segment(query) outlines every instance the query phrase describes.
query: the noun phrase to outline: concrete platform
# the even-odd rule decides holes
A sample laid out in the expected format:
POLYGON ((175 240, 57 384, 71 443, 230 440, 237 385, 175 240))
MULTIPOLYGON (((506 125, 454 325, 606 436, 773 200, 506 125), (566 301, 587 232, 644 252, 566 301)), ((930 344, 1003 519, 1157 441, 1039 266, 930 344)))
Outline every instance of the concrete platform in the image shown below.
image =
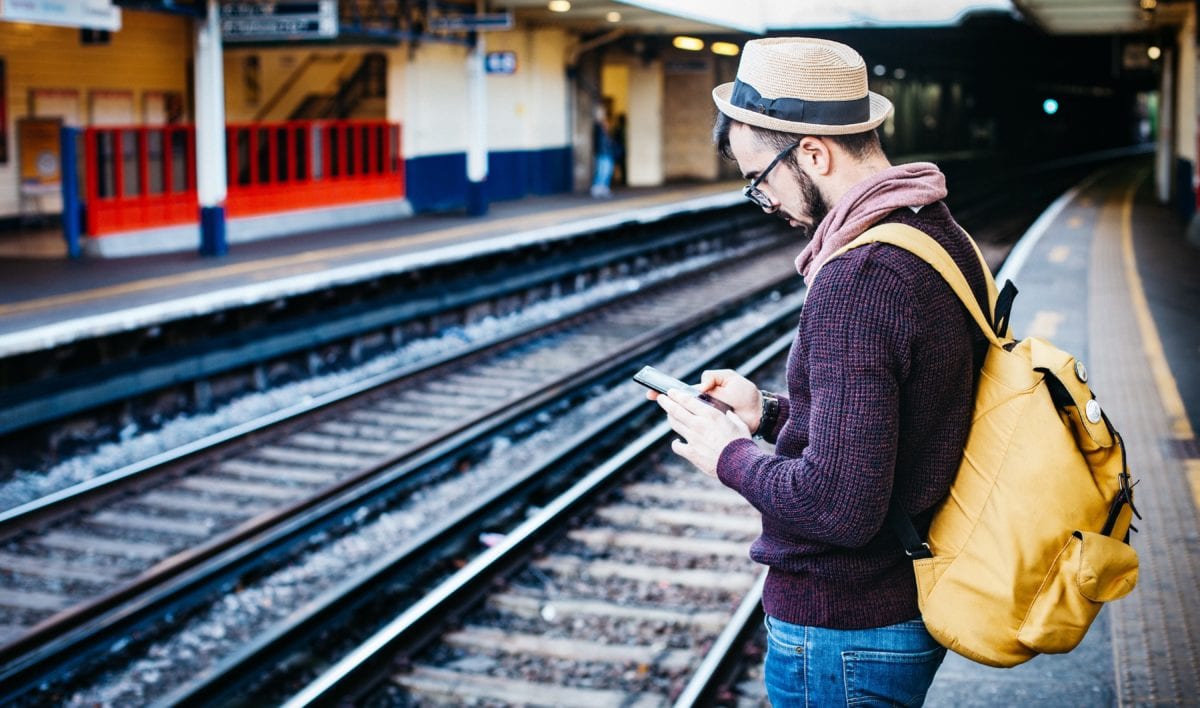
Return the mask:
POLYGON ((1063 197, 1028 234, 1001 273, 1020 288, 1013 314, 1013 331, 1019 336, 1043 335, 1086 362, 1095 395, 1126 440, 1131 472, 1140 481, 1134 494, 1142 516, 1132 541, 1140 556, 1140 581, 1132 594, 1106 607, 1080 647, 1067 655, 1041 656, 1007 671, 985 667, 950 654, 926 699, 929 706, 1200 706, 1200 450, 1195 437, 1200 409, 1200 250, 1186 242, 1185 227, 1169 209, 1154 202, 1149 165, 1144 170, 1104 170, 1063 197))
POLYGON ((46 240, 23 235, 33 256, 0 255, 0 357, 49 348, 84 338, 124 331, 178 318, 315 291, 330 286, 460 259, 467 254, 501 252, 525 244, 563 239, 628 223, 649 223, 673 216, 744 203, 740 182, 619 190, 612 199, 597 200, 583 195, 554 195, 493 204, 486 216, 426 215, 368 225, 335 228, 232 246, 227 257, 205 259, 194 252, 115 259, 84 258, 74 261, 45 258, 46 240))

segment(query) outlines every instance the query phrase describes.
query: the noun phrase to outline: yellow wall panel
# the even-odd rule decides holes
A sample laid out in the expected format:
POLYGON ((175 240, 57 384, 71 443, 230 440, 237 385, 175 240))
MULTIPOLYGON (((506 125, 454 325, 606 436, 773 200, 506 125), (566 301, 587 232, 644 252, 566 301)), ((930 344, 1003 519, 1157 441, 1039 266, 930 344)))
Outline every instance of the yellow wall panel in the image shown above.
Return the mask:
MULTIPOLYGON (((123 28, 112 34, 108 45, 82 45, 79 29, 0 22, 0 58, 4 59, 6 74, 8 164, 0 164, 0 217, 18 215, 21 209, 18 187, 19 177, 19 148, 17 144, 16 125, 18 119, 30 115, 32 94, 36 91, 51 91, 43 104, 57 109, 70 103, 64 92, 77 91, 75 120, 81 125, 89 124, 92 92, 99 96, 98 103, 112 105, 113 92, 130 92, 135 120, 140 122, 147 92, 177 92, 183 97, 184 106, 190 105, 191 97, 187 95, 187 68, 192 55, 193 39, 190 20, 161 13, 136 12, 127 10, 123 12, 123 28)), ((40 206, 50 211, 61 209, 56 198, 40 206)))

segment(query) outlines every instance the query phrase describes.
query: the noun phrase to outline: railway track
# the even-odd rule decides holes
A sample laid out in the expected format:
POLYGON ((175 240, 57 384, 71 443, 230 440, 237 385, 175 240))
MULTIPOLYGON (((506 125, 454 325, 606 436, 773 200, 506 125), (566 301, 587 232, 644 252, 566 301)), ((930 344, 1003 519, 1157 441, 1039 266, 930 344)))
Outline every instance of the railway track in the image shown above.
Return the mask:
POLYGON ((18 631, 1 651, 5 662, 0 678, 28 688, 49 673, 71 673, 93 656, 141 635, 158 617, 183 612, 202 586, 245 575, 254 555, 283 553, 269 544, 294 543, 362 501, 352 491, 377 484, 389 469, 424 467, 401 482, 390 480, 392 496, 450 475, 475 454, 465 450, 561 399, 571 399, 713 318, 793 281, 790 249, 774 248, 712 270, 679 286, 663 285, 471 355, 402 376, 382 387, 371 386, 252 431, 220 439, 161 465, 141 466, 136 473, 113 475, 109 485, 96 485, 8 516, 3 522, 0 571, 21 581, 4 599, 4 623, 18 631))
MULTIPOLYGON (((142 325, 130 320, 115 331, 42 350, 17 353, 0 359, 0 475, 51 469, 66 459, 98 454, 133 433, 143 438, 180 417, 223 408, 230 402, 340 372, 386 358, 432 332, 471 328, 541 302, 581 295, 704 255, 732 249, 771 230, 778 236, 784 227, 750 210, 728 207, 705 213, 684 213, 664 218, 645 211, 630 212, 626 223, 602 226, 560 239, 519 241, 503 251, 471 253, 469 248, 437 249, 393 270, 366 276, 336 277, 328 286, 312 291, 284 288, 277 297, 240 302, 238 295, 219 307, 207 296, 165 304, 175 314, 165 321, 142 325)), ((87 473, 72 463, 57 472, 78 479, 87 473)), ((0 488, 0 504, 13 505, 7 489, 0 488)))
MULTIPOLYGON (((288 708, 351 701, 374 706, 504 705, 609 706, 709 705, 731 676, 744 644, 759 625, 762 570, 746 557, 746 547, 761 529, 756 512, 735 493, 693 469, 669 451, 670 429, 656 419, 653 427, 594 469, 536 514, 388 624, 286 702, 288 708)), ((760 380, 778 377, 792 335, 786 334, 740 368, 760 380)))
POLYGON ((457 704, 490 701, 588 707, 663 705, 679 694, 704 656, 707 645, 727 627, 736 609, 755 586, 762 569, 747 558, 746 549, 761 528, 755 513, 737 494, 661 451, 646 468, 598 507, 583 515, 562 539, 547 548, 452 630, 442 634, 437 643, 391 674, 388 688, 406 694, 406 700, 418 705, 457 704))

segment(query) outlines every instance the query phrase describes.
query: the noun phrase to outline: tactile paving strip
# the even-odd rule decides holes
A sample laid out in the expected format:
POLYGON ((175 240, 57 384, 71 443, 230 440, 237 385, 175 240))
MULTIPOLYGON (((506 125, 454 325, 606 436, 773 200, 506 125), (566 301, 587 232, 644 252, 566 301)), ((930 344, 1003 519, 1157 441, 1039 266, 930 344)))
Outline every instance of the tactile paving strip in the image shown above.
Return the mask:
MULTIPOLYGON (((1089 281, 1089 361, 1097 396, 1126 442, 1131 472, 1140 481, 1135 490, 1136 503, 1144 518, 1134 523, 1141 531, 1132 538, 1140 558, 1139 582, 1132 594, 1105 608, 1111 622, 1117 701, 1120 706, 1188 705, 1200 700, 1200 522, 1183 461, 1172 449, 1194 449, 1194 440, 1172 440, 1172 421, 1164 406, 1147 351, 1158 343, 1145 341, 1139 328, 1137 307, 1126 268, 1124 240, 1131 225, 1132 192, 1111 195, 1102 210, 1092 251, 1089 281)), ((1136 190, 1145 174, 1127 189, 1136 190)))

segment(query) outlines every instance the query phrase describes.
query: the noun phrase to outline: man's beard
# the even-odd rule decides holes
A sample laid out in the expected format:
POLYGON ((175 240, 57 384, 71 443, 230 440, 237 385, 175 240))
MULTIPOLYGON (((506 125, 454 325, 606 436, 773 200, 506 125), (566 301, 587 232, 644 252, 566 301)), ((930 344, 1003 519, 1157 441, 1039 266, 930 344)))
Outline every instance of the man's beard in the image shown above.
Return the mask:
POLYGON ((808 211, 811 219, 811 226, 805 228, 805 235, 811 237, 819 227, 829 211, 829 205, 812 180, 801 170, 795 170, 803 198, 808 207, 808 211))

